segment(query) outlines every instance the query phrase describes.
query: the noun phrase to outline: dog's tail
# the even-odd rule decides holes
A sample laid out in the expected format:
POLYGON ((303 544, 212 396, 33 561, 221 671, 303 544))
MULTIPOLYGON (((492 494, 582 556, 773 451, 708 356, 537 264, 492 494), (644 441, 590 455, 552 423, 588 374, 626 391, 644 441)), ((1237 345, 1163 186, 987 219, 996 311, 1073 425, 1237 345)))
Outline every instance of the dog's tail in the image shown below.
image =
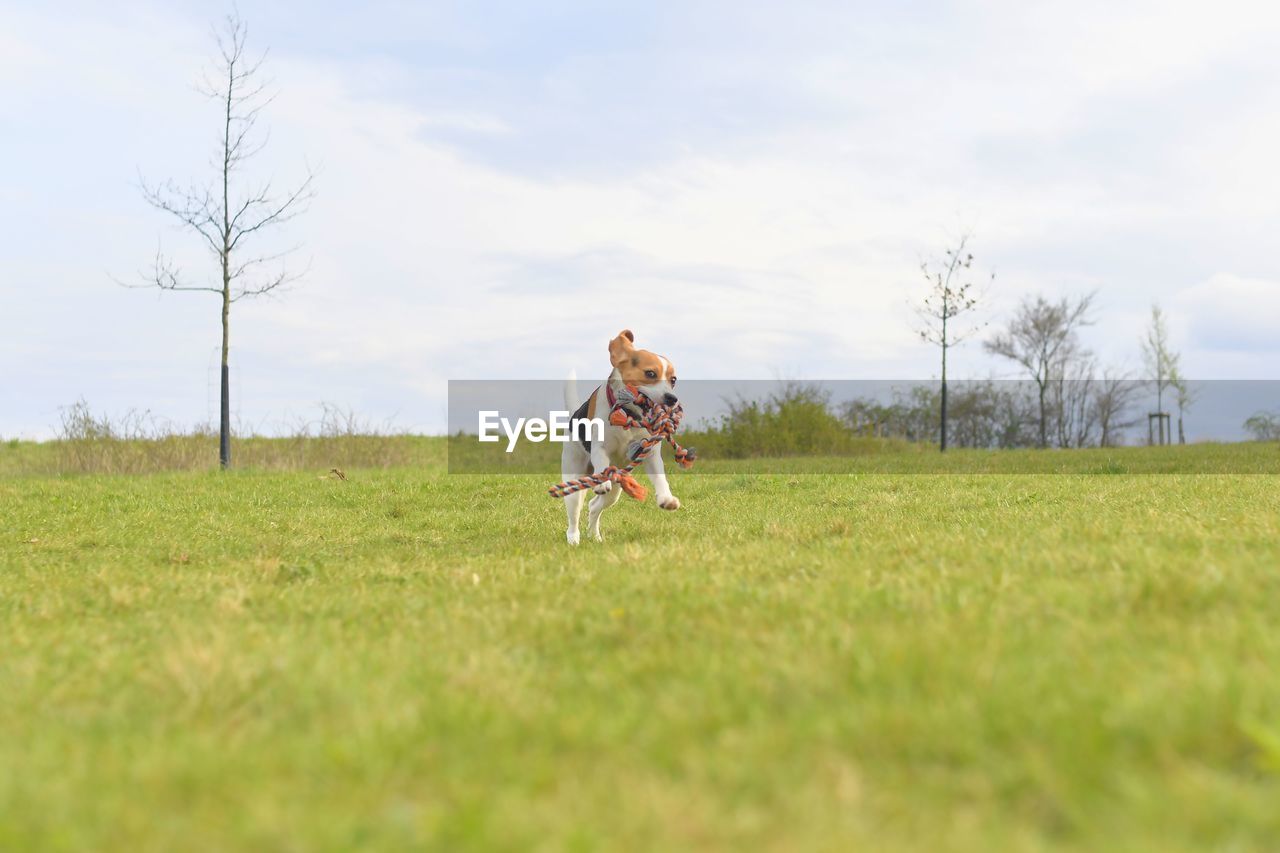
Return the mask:
POLYGON ((571 412, 575 411, 578 407, 580 403, 577 392, 577 381, 576 370, 571 369, 564 385, 564 395, 565 409, 571 412))

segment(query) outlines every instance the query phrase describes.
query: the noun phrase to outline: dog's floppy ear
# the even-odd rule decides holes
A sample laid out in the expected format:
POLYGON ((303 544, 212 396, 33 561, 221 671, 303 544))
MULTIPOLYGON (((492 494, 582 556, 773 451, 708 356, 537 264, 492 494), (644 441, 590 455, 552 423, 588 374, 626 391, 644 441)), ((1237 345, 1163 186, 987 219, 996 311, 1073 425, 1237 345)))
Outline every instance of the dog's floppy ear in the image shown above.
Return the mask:
POLYGON ((628 329, 623 329, 608 345, 611 363, 615 367, 619 366, 630 357, 634 349, 633 345, 634 339, 633 333, 628 329))

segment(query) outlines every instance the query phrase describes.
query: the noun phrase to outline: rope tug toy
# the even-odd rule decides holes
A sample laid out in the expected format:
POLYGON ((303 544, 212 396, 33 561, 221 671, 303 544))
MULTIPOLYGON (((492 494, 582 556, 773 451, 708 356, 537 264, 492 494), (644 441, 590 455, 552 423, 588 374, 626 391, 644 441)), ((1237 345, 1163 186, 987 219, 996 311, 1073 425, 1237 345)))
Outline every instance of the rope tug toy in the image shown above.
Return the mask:
POLYGON ((642 428, 649 432, 648 437, 631 441, 627 451, 628 464, 621 467, 611 465, 591 475, 559 483, 549 488, 548 493, 556 499, 608 482, 615 482, 630 496, 640 501, 646 500, 647 490, 630 472, 654 452, 664 440, 671 444, 675 460, 682 468, 689 469, 697 457, 694 448, 684 448, 673 438, 683 416, 682 406, 678 403, 672 406, 654 403, 631 386, 626 386, 616 394, 608 423, 624 429, 642 428))

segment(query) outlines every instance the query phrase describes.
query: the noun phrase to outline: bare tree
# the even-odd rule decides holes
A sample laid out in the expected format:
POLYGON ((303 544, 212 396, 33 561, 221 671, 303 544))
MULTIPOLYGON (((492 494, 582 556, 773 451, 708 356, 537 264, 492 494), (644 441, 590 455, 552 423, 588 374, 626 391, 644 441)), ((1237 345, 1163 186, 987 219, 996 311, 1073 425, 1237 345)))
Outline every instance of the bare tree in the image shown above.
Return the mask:
POLYGON ((918 332, 922 340, 939 347, 941 355, 940 422, 940 451, 945 452, 948 445, 948 411, 947 356, 949 349, 961 343, 981 328, 973 325, 958 330, 954 325, 958 317, 975 309, 981 299, 971 280, 973 255, 966 250, 972 234, 961 234, 955 249, 946 249, 944 259, 932 265, 926 261, 921 263, 921 271, 929 285, 929 291, 915 310, 923 323, 918 332))
POLYGON ((1084 447, 1092 442, 1095 429, 1098 427, 1093 375, 1096 369, 1096 363, 1092 353, 1080 348, 1073 348, 1054 373, 1050 381, 1051 411, 1057 446, 1061 448, 1084 447))
POLYGON ((1157 304, 1152 305, 1150 323, 1141 341, 1143 364, 1149 380, 1154 384, 1157 397, 1156 412, 1151 416, 1159 418, 1162 437, 1164 432, 1165 413, 1163 407, 1163 395, 1172 384, 1178 370, 1179 355, 1171 349, 1165 316, 1157 304))
POLYGON ((212 71, 207 75, 199 90, 219 105, 219 138, 213 159, 214 174, 209 184, 193 183, 184 188, 171 180, 154 185, 140 178, 142 194, 148 204, 176 219, 183 228, 197 235, 217 260, 219 276, 213 283, 188 279, 173 261, 158 251, 150 269, 141 273, 142 283, 127 286, 210 293, 220 296, 221 314, 220 462, 223 468, 230 466, 229 338, 230 307, 235 302, 272 293, 300 276, 289 271, 285 262, 292 249, 281 251, 251 251, 249 246, 270 229, 287 222, 304 212, 313 196, 313 174, 308 168, 304 179, 291 189, 276 191, 269 180, 246 189, 237 186, 240 169, 266 146, 266 135, 259 139, 255 132, 261 111, 273 100, 268 81, 262 80, 261 69, 267 53, 251 58, 246 51, 248 27, 235 13, 227 16, 215 33, 217 55, 212 71))
POLYGON ((1093 407, 1099 430, 1099 446, 1108 447, 1116 445, 1123 431, 1132 427, 1138 422, 1132 415, 1131 406, 1140 386, 1138 382, 1124 376, 1107 373, 1095 385, 1093 393, 1093 407))
POLYGON ((1065 366, 1086 354, 1078 342, 1078 329, 1091 323, 1089 315, 1094 295, 1089 294, 1073 302, 1066 299, 1052 304, 1041 296, 1024 299, 1006 329, 983 344, 988 352, 1012 360, 1023 368, 1035 383, 1038 391, 1038 409, 1039 447, 1048 447, 1049 431, 1048 391, 1052 382, 1063 373, 1065 366))
POLYGON ((1179 444, 1186 444, 1186 438, 1184 426, 1184 416, 1198 398, 1198 390, 1192 387, 1190 381, 1181 376, 1180 370, 1177 366, 1177 356, 1173 359, 1175 363, 1170 378, 1169 383, 1175 393, 1175 400, 1178 410, 1178 417, 1177 424, 1179 444))

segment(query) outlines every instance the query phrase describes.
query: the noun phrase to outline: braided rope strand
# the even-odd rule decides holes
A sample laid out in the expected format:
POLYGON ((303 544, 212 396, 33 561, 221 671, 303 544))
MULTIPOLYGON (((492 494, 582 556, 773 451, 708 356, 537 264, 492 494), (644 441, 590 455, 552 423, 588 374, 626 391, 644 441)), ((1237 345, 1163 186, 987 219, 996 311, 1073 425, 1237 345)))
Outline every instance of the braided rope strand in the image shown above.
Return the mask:
POLYGON ((547 492, 554 498, 563 498, 570 494, 593 488, 606 482, 616 483, 633 498, 643 501, 648 492, 632 474, 633 470, 650 456, 664 440, 671 444, 676 462, 683 468, 690 468, 697 457, 694 449, 680 446, 674 436, 684 413, 679 403, 673 406, 651 403, 638 420, 627 407, 636 408, 642 399, 633 393, 620 394, 608 418, 611 424, 625 429, 642 428, 649 432, 648 436, 632 442, 628 449, 628 464, 621 467, 612 465, 594 474, 562 482, 550 487, 547 492))

